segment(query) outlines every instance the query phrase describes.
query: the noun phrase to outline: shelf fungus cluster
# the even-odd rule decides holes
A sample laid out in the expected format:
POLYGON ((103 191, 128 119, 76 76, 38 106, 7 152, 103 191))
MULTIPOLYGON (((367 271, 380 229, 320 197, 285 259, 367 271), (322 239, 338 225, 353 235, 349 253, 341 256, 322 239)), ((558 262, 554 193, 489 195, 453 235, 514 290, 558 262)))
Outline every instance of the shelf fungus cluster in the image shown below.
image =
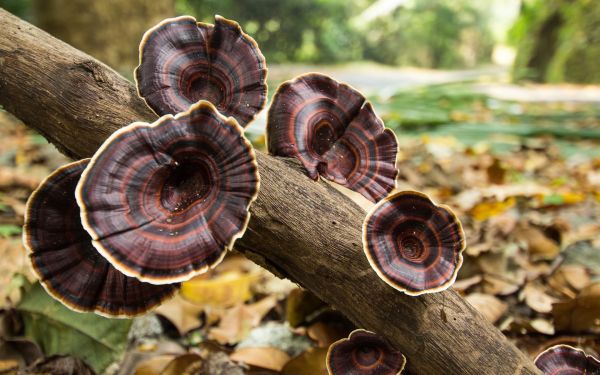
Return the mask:
MULTIPOLYGON (((155 123, 131 123, 110 136, 91 159, 81 160, 58 169, 41 184, 28 201, 24 238, 34 268, 47 292, 77 311, 92 311, 109 316, 133 316, 147 311, 175 293, 180 283, 217 265, 247 227, 250 206, 258 194, 259 178, 255 152, 244 136, 244 129, 266 105, 267 93, 265 60, 255 41, 234 22, 216 15, 214 25, 196 22, 191 16, 166 19, 145 33, 139 48, 140 65, 134 70, 138 94, 159 117, 155 123)), ((275 93, 267 118, 267 147, 273 156, 298 158, 310 179, 325 179, 359 193, 375 204, 363 224, 363 249, 373 269, 387 284, 411 296, 440 291, 453 284, 461 264, 465 241, 460 222, 448 207, 436 205, 424 194, 410 191, 393 193, 398 172, 396 166, 398 143, 393 131, 387 129, 365 97, 355 89, 320 73, 309 73, 282 84, 275 93)), ((397 374, 404 368, 405 358, 371 333, 360 330, 332 346, 326 363, 331 374, 397 374)))
POLYGON ((372 267, 385 282, 404 293, 414 296, 444 290, 452 284, 462 263, 462 252, 465 247, 465 239, 460 222, 448 207, 436 205, 423 193, 406 191, 393 194, 397 173, 396 162, 398 146, 394 133, 383 124, 363 95, 351 87, 322 74, 309 73, 284 83, 277 89, 268 113, 267 128, 268 151, 276 156, 297 158, 302 164, 309 178, 316 180, 321 177, 357 192, 376 204, 363 223, 363 249, 372 267))
POLYGON ((92 157, 61 167, 44 180, 28 201, 24 232, 24 242, 29 252, 33 267, 42 284, 51 295, 73 310, 115 317, 128 317, 145 313, 176 293, 180 283, 219 264, 236 239, 243 235, 249 220, 249 207, 258 194, 259 178, 255 153, 240 124, 247 125, 266 102, 265 61, 254 40, 242 32, 238 24, 217 16, 215 25, 197 23, 192 17, 180 17, 163 21, 144 35, 140 48, 140 64, 135 73, 139 92, 153 110, 163 116, 153 123, 133 123, 112 134, 92 157))
POLYGON ((535 365, 546 375, 584 375, 600 374, 600 360, 588 355, 583 351, 567 345, 557 345, 547 349, 538 355, 535 361, 535 365))
POLYGON ((342 339, 334 343, 329 347, 326 359, 326 364, 329 374, 334 375, 394 375, 401 374, 406 364, 406 359, 402 353, 393 349, 384 339, 369 331, 359 329, 352 332, 347 339, 342 339))

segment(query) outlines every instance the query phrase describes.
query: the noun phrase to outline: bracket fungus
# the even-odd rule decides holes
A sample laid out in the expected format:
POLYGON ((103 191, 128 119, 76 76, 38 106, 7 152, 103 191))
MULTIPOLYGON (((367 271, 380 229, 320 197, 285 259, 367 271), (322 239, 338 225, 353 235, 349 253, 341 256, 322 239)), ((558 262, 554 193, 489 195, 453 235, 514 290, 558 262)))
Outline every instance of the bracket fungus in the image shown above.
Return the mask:
POLYGON ((221 113, 235 118, 241 126, 247 126, 263 108, 267 100, 266 67, 265 59, 253 38, 244 33, 238 23, 215 15, 215 25, 198 22, 191 16, 183 16, 164 20, 144 34, 139 48, 140 62, 134 73, 139 96, 143 98, 149 107, 159 115, 176 114, 185 111, 193 104, 201 100, 206 100, 214 104, 221 113))
POLYGON ((123 273, 154 284, 163 284, 184 281, 217 265, 245 230, 249 219, 249 206, 256 198, 259 186, 258 168, 254 151, 235 119, 222 116, 210 102, 200 101, 187 111, 176 115, 165 115, 152 124, 134 123, 113 133, 99 149, 84 172, 76 190, 77 201, 81 209, 83 225, 93 238, 96 249, 123 273))
POLYGON ((396 289, 413 296, 440 291, 448 288, 455 280, 463 259, 462 253, 466 246, 464 233, 459 220, 448 207, 434 204, 426 194, 412 191, 405 191, 388 196, 374 206, 365 219, 363 226, 363 248, 371 266, 384 281, 396 289))
POLYGON ((547 349, 538 355, 535 360, 535 364, 544 374, 551 375, 564 375, 593 374, 600 374, 600 360, 588 355, 583 351, 567 345, 557 345, 547 349))
POLYGON ((281 85, 275 94, 268 113, 267 127, 268 147, 270 153, 276 156, 294 157, 300 160, 308 172, 308 176, 315 180, 320 176, 358 192, 373 202, 378 201, 385 196, 394 188, 397 171, 395 166, 398 146, 395 134, 390 129, 386 129, 382 121, 374 112, 372 107, 360 93, 346 84, 340 83, 325 75, 314 73, 300 76, 281 85))
POLYGON ((173 295, 178 287, 174 285, 154 285, 140 282, 136 279, 123 275, 101 256, 92 245, 90 237, 82 226, 80 219, 80 211, 75 199, 75 187, 90 159, 86 159, 63 166, 56 170, 41 183, 28 200, 25 218, 23 241, 29 252, 34 271, 49 294, 71 309, 82 312, 96 312, 101 315, 113 317, 126 317, 138 315, 148 311, 173 295))
POLYGON ((329 375, 392 375, 401 374, 406 364, 406 359, 403 354, 395 350, 382 338, 371 332, 362 329, 358 329, 350 333, 349 337, 339 340, 331 345, 327 353, 326 364, 329 375))

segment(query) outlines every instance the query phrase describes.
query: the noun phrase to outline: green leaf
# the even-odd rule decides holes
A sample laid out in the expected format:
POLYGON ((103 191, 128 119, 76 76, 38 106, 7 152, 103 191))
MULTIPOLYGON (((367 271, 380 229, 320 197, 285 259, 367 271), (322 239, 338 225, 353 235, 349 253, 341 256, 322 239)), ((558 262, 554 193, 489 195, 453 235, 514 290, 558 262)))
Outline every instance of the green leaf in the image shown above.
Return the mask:
POLYGON ((111 319, 102 317, 93 313, 78 313, 71 310, 49 296, 40 284, 36 283, 29 292, 24 295, 17 309, 23 317, 25 328, 25 336, 38 344, 46 355, 61 354, 67 354, 79 357, 94 368, 95 372, 102 373, 107 366, 122 356, 127 344, 127 337, 132 321, 128 319, 111 319))
POLYGON ((9 224, 5 225, 0 225, 0 237, 4 237, 7 238, 13 236, 20 235, 21 233, 21 227, 14 225, 9 224))

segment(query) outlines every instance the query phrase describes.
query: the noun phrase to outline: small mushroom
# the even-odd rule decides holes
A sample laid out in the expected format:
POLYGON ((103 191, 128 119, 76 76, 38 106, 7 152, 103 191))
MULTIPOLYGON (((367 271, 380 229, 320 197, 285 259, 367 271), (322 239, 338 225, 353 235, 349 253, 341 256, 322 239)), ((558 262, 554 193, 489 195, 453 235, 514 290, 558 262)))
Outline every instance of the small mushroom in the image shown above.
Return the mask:
POLYGON ((395 165, 397 153, 397 141, 395 135, 390 129, 386 129, 382 121, 374 112, 372 107, 359 92, 322 74, 313 73, 300 76, 281 85, 273 97, 273 102, 268 112, 267 129, 269 151, 272 155, 298 158, 308 172, 308 176, 315 180, 320 176, 358 192, 375 203, 385 196, 394 188, 397 171, 395 165))
POLYGON ((547 349, 538 355, 535 360, 535 364, 545 375, 554 375, 600 374, 600 360, 588 355, 583 351, 567 345, 557 345, 547 349))
POLYGON ((454 283, 463 259, 462 253, 466 246, 462 227, 458 219, 447 206, 434 204, 426 194, 412 191, 405 191, 388 196, 372 208, 363 223, 363 247, 371 266, 383 280, 391 286, 409 295, 415 296, 444 290, 454 283))
POLYGON ((152 124, 134 123, 117 131, 107 139, 94 156, 82 176, 76 191, 84 228, 90 233, 97 250, 123 273, 154 284, 164 284, 184 281, 217 265, 245 230, 249 219, 249 206, 258 193, 259 179, 255 153, 235 119, 222 116, 210 102, 200 101, 188 110, 175 116, 165 115, 152 124))
POLYGON ((178 286, 170 285, 159 286, 140 282, 136 279, 123 275, 101 256, 92 245, 90 236, 82 227, 80 219, 80 211, 75 199, 75 187, 90 159, 85 159, 61 167, 44 180, 28 200, 25 218, 23 241, 29 252, 34 271, 49 294, 73 310, 83 312, 96 312, 101 315, 113 317, 129 317, 144 313, 156 306, 176 292, 178 286))
POLYGON ((395 350, 382 338, 371 332, 361 329, 352 332, 347 339, 342 339, 332 344, 329 348, 326 359, 327 370, 330 375, 392 375, 401 374, 406 364, 406 359, 403 354, 395 350))
POLYGON ((146 32, 140 44, 140 64, 136 69, 134 74, 139 95, 146 101, 147 105, 159 115, 174 114, 185 111, 193 104, 201 100, 206 100, 214 104, 220 112, 228 116, 232 116, 243 126, 247 126, 263 108, 267 100, 266 67, 265 60, 255 41, 248 35, 244 33, 238 23, 216 15, 214 25, 196 22, 194 18, 188 15, 164 20, 146 32))

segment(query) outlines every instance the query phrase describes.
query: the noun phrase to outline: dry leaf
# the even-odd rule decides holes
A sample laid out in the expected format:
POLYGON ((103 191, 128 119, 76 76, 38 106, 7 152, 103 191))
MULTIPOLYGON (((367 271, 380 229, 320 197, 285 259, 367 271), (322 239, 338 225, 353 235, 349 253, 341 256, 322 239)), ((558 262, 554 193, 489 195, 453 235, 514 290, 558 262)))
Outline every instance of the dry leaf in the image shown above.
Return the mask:
POLYGON ((318 346, 327 348, 333 343, 338 340, 347 337, 349 333, 346 329, 337 324, 326 324, 322 322, 317 322, 308 327, 307 332, 308 337, 316 341, 318 346))
POLYGON ((511 279, 489 274, 484 275, 482 284, 483 286, 483 291, 488 294, 506 296, 514 293, 518 291, 520 287, 525 280, 524 274, 521 280, 517 280, 511 279))
POLYGON ((462 279, 456 280, 452 287, 453 287, 453 289, 458 291, 463 292, 472 287, 478 284, 483 280, 483 276, 478 274, 473 276, 462 279))
POLYGON ((229 309, 224 313, 218 326, 210 330, 209 337, 222 344, 234 344, 240 341, 247 336, 251 329, 257 326, 265 315, 277 304, 277 300, 275 296, 268 296, 257 302, 249 305, 242 305, 240 304, 229 309))
POLYGON ((500 214, 504 212, 515 205, 516 201, 515 197, 511 197, 503 201, 488 201, 482 202, 476 205, 470 210, 470 214, 472 215, 475 220, 483 221, 500 214))
POLYGON ((583 289, 574 299, 568 301, 556 303, 553 306, 552 311, 554 319, 554 325, 557 331, 583 332, 587 331, 600 332, 600 282, 596 282, 591 284, 583 289))
POLYGON ((282 375, 326 375, 328 374, 326 366, 326 359, 328 348, 311 348, 298 356, 290 360, 282 369, 282 375))
POLYGON ((196 354, 190 353, 188 354, 181 355, 175 358, 170 362, 168 364, 160 374, 161 375, 181 375, 185 373, 187 369, 192 366, 197 366, 202 360, 200 356, 196 354))
POLYGON ((538 332, 547 335, 554 335, 555 331, 554 327, 550 321, 546 319, 540 318, 536 318, 531 321, 530 324, 533 329, 538 332))
POLYGON ((585 267, 580 265, 563 265, 556 270, 548 280, 548 284, 555 290, 570 298, 574 298, 579 291, 590 284, 591 280, 589 273, 585 267))
POLYGON ((199 327, 201 323, 200 319, 200 315, 204 309, 204 307, 196 305, 183 299, 178 293, 175 297, 159 306, 155 311, 157 313, 163 316, 173 323, 182 335, 183 334, 191 330, 199 327))
POLYGON ((552 310, 552 304, 558 301, 553 297, 549 296, 546 292, 546 288, 540 284, 535 282, 527 283, 521 293, 521 297, 529 307, 535 311, 542 313, 550 313, 552 310))
POLYGON ((165 367, 177 356, 173 355, 158 355, 140 363, 136 368, 134 374, 137 375, 160 375, 165 367))
POLYGON ((508 305, 506 303, 491 295, 480 293, 472 293, 465 298, 468 302, 480 312, 489 322, 494 323, 504 315, 508 309, 508 305))
POLYGON ((256 283, 260 277, 260 273, 256 272, 250 273, 244 273, 232 270, 215 275, 213 278, 208 279, 202 275, 182 283, 181 288, 181 296, 187 300, 198 305, 206 305, 218 307, 227 307, 247 301, 252 297, 251 288, 252 284, 256 283))
POLYGON ((275 348, 263 347, 265 348, 255 348, 246 347, 237 350, 230 355, 230 359, 250 365, 275 371, 281 371, 286 363, 290 360, 290 356, 285 352, 275 348))
POLYGON ((560 246, 554 241, 549 238, 538 228, 531 226, 526 226, 517 229, 515 234, 516 238, 527 243, 528 252, 532 261, 549 260, 556 258, 560 251, 560 246))

